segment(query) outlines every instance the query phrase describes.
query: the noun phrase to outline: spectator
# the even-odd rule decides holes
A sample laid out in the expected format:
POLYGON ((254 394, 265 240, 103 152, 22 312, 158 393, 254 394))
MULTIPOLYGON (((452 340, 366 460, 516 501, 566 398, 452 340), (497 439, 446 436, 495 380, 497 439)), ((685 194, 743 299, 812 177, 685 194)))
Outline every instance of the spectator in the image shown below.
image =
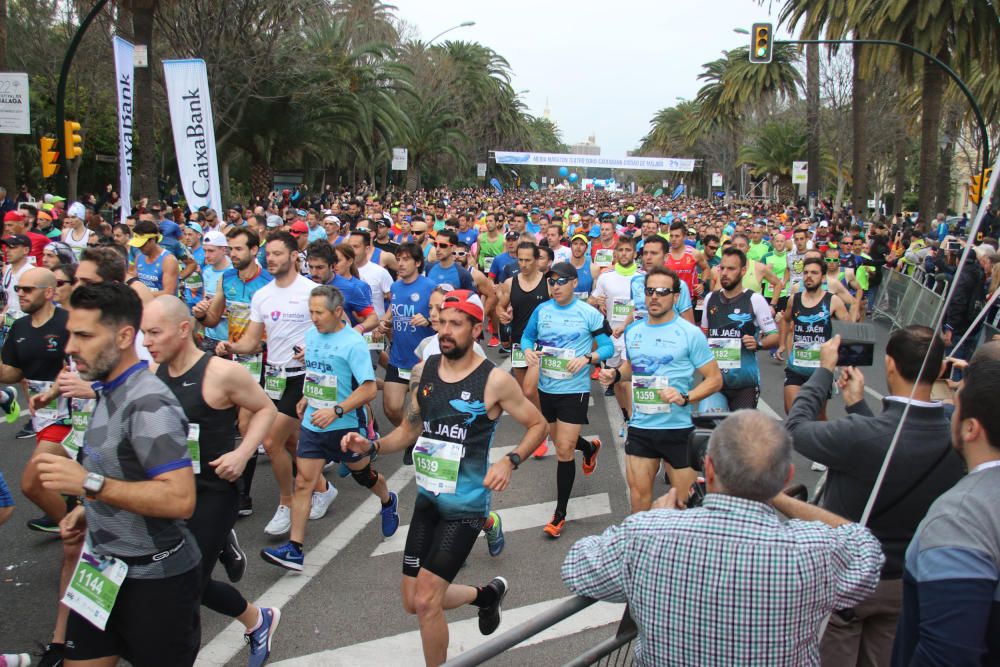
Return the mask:
MULTIPOLYGON (((944 316, 943 334, 946 345, 953 346, 968 332, 973 322, 985 304, 986 284, 986 276, 992 274, 992 267, 997 261, 997 252, 990 246, 984 244, 974 247, 974 253, 970 254, 965 264, 957 274, 957 282, 954 288, 954 292, 944 316)), ((950 356, 968 360, 975 345, 975 332, 971 333, 961 348, 950 350, 950 356)))
POLYGON ((0 213, 6 213, 9 211, 15 210, 16 206, 15 202, 9 198, 5 187, 0 186, 0 213))
POLYGON ((875 594, 853 608, 834 611, 821 644, 822 664, 846 666, 889 663, 902 600, 903 561, 906 547, 931 504, 963 476, 962 459, 951 450, 951 433, 943 403, 931 399, 932 386, 942 369, 943 343, 927 326, 912 326, 894 332, 886 345, 885 370, 889 395, 883 401, 883 412, 874 416, 864 398, 865 380, 859 368, 843 367, 839 383, 848 416, 828 422, 818 420, 831 389, 838 358, 839 336, 830 340, 820 349, 820 366, 801 389, 788 416, 786 427, 792 435, 796 452, 829 468, 821 504, 823 508, 853 521, 860 520, 893 437, 900 425, 905 404, 911 405, 868 525, 881 544, 886 560, 875 594))
POLYGON ((1000 393, 1000 356, 997 344, 990 343, 974 356, 956 396, 951 426, 954 447, 963 458, 970 473, 934 503, 921 523, 906 553, 902 614, 894 645, 893 666, 938 665, 1000 665, 1000 607, 995 593, 1000 589, 1000 413, 997 409, 997 397, 1000 393))
POLYGON ((877 540, 866 528, 779 493, 792 475, 791 438, 776 421, 757 411, 736 411, 713 431, 704 466, 708 492, 703 507, 685 510, 665 509, 676 505, 675 489, 654 505, 661 509, 635 514, 600 535, 583 538, 572 547, 561 569, 564 582, 576 594, 629 604, 639 631, 636 650, 637 665, 819 665, 818 636, 823 619, 833 610, 851 607, 874 592, 884 559, 877 540), (793 520, 781 523, 775 509, 793 520))

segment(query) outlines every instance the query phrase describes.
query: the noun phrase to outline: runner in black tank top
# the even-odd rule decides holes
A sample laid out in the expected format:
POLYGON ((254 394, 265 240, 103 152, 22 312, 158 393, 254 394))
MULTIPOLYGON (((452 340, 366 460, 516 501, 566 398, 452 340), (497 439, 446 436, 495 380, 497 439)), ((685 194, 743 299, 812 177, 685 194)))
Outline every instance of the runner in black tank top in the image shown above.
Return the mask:
POLYGON ((516 274, 512 279, 510 298, 513 314, 511 325, 512 329, 512 342, 519 342, 526 326, 535 309, 539 305, 550 298, 546 281, 544 276, 539 275, 539 283, 532 289, 526 292, 520 284, 520 274, 516 274))

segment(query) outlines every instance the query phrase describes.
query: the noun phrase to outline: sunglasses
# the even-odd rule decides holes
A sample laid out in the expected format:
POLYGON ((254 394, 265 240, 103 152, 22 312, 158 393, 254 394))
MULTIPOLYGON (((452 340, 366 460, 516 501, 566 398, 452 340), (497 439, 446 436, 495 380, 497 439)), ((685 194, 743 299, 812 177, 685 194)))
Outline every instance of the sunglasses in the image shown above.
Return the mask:
POLYGON ((414 231, 412 232, 415 236, 417 235, 422 236, 426 234, 426 232, 422 231, 414 231))
POLYGON ((30 294, 36 290, 41 289, 37 286, 21 285, 15 285, 13 288, 16 293, 21 293, 30 294))
POLYGON ((370 233, 370 229, 363 227, 357 227, 354 231, 366 233, 370 233))
POLYGON ((460 258, 465 257, 468 255, 468 251, 456 251, 452 254, 460 258))
POLYGON ((717 251, 719 248, 719 246, 717 245, 709 245, 711 246, 706 246, 706 249, 713 251, 717 251))
POLYGON ((840 263, 840 259, 838 258, 824 258, 824 261, 829 264, 838 264, 840 263))
POLYGON ((445 249, 451 247, 451 243, 436 243, 435 246, 440 249, 445 249))
POLYGON ((58 279, 57 278, 56 283, 58 287, 62 287, 68 285, 72 285, 76 283, 76 281, 74 280, 62 280, 58 279))
POLYGON ((548 278, 547 281, 549 286, 565 286, 573 279, 564 277, 561 277, 556 279, 548 278))
POLYGON ((665 297, 677 293, 677 290, 673 288, 659 287, 645 287, 644 292, 646 296, 650 296, 665 297))

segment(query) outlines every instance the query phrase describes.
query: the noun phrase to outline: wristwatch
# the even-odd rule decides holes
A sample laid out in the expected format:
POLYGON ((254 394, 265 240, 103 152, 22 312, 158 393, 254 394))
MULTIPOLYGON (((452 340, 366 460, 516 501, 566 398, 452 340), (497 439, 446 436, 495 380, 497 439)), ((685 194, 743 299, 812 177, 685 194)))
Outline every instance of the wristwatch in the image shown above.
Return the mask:
POLYGON ((338 404, 333 407, 334 411, 338 419, 342 417, 343 417, 344 413, 342 406, 338 404))
POLYGON ((511 452, 506 455, 509 460, 510 460, 514 470, 517 470, 522 460, 520 456, 515 452, 511 452))
POLYGON ((105 476, 95 473, 88 473, 84 481, 83 486, 86 497, 90 499, 95 499, 97 494, 101 491, 105 483, 105 476))
POLYGON ((690 403, 689 396, 687 393, 681 393, 680 395, 684 401, 681 406, 682 407, 686 406, 690 403))

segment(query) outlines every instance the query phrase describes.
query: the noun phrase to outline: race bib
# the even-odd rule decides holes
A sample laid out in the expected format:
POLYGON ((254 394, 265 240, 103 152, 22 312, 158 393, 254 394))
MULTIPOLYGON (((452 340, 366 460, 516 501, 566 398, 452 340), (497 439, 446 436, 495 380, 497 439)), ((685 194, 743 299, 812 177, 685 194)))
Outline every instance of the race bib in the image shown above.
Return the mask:
POLYGON ((794 365, 804 368, 820 368, 820 343, 805 343, 797 341, 793 343, 793 359, 794 365))
POLYGON ((457 482, 461 460, 464 454, 464 448, 462 444, 430 439, 421 436, 415 445, 413 452, 413 459, 417 485, 430 492, 437 494, 451 494, 456 492, 457 482))
MULTIPOLYGON (((55 422, 58 418, 58 397, 44 406, 40 407, 35 410, 34 418, 43 422, 55 422)), ((51 381, 27 380, 29 395, 31 397, 44 393, 50 389, 53 384, 51 381)))
POLYGON ((634 410, 644 414, 654 414, 669 413, 671 409, 671 404, 662 400, 660 390, 670 387, 668 377, 644 375, 632 375, 632 394, 634 410))
POLYGON ((406 381, 409 381, 411 378, 411 373, 412 369, 408 369, 398 368, 397 371, 399 379, 406 381))
POLYGON ((83 444, 83 437, 89 425, 96 399, 85 399, 73 398, 71 402, 71 429, 61 443, 69 458, 77 460, 79 451, 83 444))
POLYGON ((305 377, 303 389, 303 395, 307 400, 308 405, 314 409, 329 409, 335 407, 337 403, 337 376, 308 372, 305 377))
POLYGON ((611 305, 609 321, 612 325, 620 325, 625 323, 634 310, 634 306, 629 297, 614 297, 611 301, 611 305))
POLYGON ((188 290, 194 293, 198 292, 202 289, 204 285, 202 277, 200 273, 195 272, 185 279, 184 283, 188 290))
POLYGON ((542 355, 540 359, 540 370, 541 374, 554 379, 567 379, 573 377, 574 374, 568 371, 568 364, 576 355, 575 350, 545 346, 542 349, 542 355))
POLYGON ((724 370, 729 369, 739 369, 741 366, 741 359, 742 341, 738 338, 709 338, 708 343, 720 369, 724 370))
POLYGON ((368 332, 363 334, 369 350, 381 351, 385 349, 385 341, 384 337, 376 341, 374 338, 374 332, 368 332))
POLYGON ((519 344, 514 344, 511 353, 511 368, 526 368, 527 364, 524 353, 519 344))
POLYGON ((200 474, 201 469, 200 464, 200 425, 196 423, 189 423, 189 425, 186 442, 188 452, 192 462, 192 466, 194 474, 200 474))
POLYGON ((284 393, 287 381, 287 377, 284 368, 268 365, 267 364, 265 372, 265 393, 273 400, 280 400, 284 393))
POLYGON ((262 353, 247 355, 235 355, 235 361, 248 371, 253 378, 259 381, 263 368, 263 357, 262 353))
POLYGON ((495 259, 495 255, 490 257, 483 258, 483 272, 488 273, 491 269, 492 265, 495 259))
POLYGON ((614 259, 614 249, 599 249, 595 251, 594 259, 594 263, 601 268, 612 266, 614 259))
POLYGON ((128 570, 127 564, 115 558, 94 554, 89 545, 85 544, 61 603, 77 613, 100 630, 104 630, 128 570))

